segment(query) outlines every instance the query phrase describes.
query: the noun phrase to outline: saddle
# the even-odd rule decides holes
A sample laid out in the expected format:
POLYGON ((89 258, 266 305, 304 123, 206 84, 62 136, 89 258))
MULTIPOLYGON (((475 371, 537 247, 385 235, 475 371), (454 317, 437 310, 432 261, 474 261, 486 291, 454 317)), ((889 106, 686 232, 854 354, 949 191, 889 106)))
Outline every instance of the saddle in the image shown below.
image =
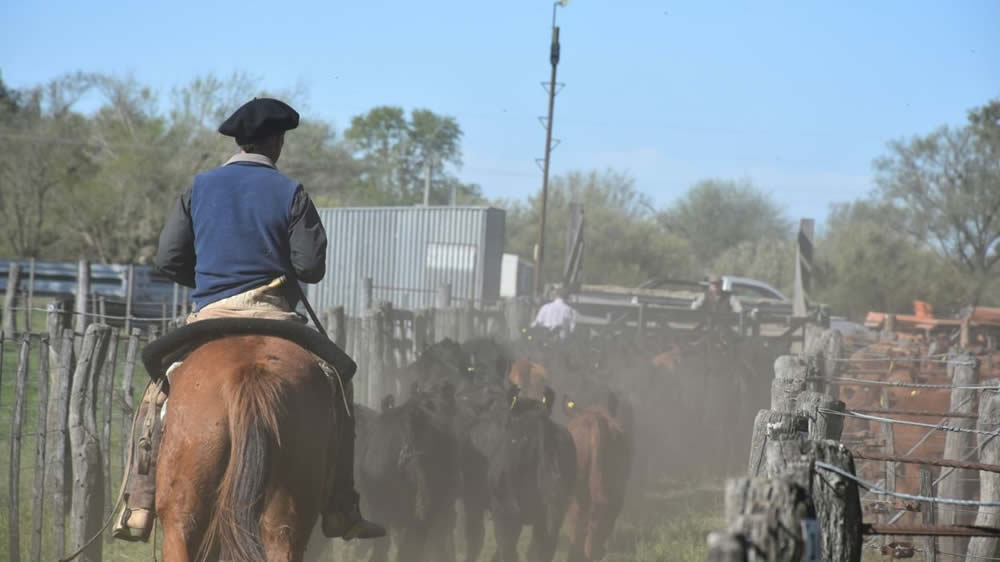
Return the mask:
POLYGON ((345 383, 352 378, 357 369, 355 361, 336 344, 323 334, 305 324, 283 320, 252 318, 219 318, 201 320, 181 327, 149 343, 142 351, 142 362, 154 382, 163 378, 170 365, 184 358, 198 347, 210 341, 229 336, 251 335, 283 338, 299 345, 333 367, 340 375, 345 383))

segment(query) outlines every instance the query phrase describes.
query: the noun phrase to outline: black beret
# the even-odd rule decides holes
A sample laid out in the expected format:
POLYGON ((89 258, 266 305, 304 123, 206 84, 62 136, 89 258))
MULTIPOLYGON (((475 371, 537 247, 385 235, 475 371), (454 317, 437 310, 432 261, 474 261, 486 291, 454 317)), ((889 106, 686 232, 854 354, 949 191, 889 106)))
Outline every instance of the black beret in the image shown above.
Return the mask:
POLYGON ((299 114, 288 105, 281 101, 269 98, 255 98, 239 108, 224 122, 220 126, 218 130, 223 135, 235 137, 239 140, 257 140, 280 134, 288 130, 295 129, 299 122, 299 114))

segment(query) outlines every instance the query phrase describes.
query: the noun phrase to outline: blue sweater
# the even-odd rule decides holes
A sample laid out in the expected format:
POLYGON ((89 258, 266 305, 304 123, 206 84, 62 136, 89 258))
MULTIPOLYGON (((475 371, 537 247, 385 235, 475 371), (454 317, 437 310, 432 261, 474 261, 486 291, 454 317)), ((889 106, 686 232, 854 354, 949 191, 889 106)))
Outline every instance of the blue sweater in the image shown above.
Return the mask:
POLYGON ((198 309, 209 303, 261 286, 289 271, 289 231, 292 202, 299 184, 270 167, 248 163, 233 163, 196 176, 192 189, 191 212, 197 261, 195 267, 195 291, 191 294, 198 309))
MULTIPOLYGON (((302 282, 315 283, 322 279, 325 270, 326 234, 315 207, 299 183, 269 166, 248 162, 235 162, 196 176, 192 187, 183 193, 169 215, 160 237, 155 264, 160 271, 178 283, 195 288, 192 295, 197 309, 216 301, 266 284, 275 278, 292 273, 302 282)), ((289 295, 290 304, 294 307, 297 299, 289 295)))

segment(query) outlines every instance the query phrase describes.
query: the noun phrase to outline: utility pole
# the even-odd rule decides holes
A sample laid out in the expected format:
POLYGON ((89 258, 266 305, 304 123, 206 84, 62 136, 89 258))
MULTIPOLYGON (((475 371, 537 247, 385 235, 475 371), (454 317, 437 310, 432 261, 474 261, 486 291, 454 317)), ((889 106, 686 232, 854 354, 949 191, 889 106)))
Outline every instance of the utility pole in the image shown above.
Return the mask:
POLYGON ((544 285, 543 274, 547 200, 550 160, 552 145, 552 133, 554 109, 554 102, 557 91, 556 75, 560 56, 559 27, 555 25, 557 7, 567 4, 565 0, 561 0, 553 4, 552 35, 550 51, 551 76, 548 86, 548 114, 546 122, 546 137, 543 170, 541 210, 539 233, 536 249, 536 256, 534 283, 534 296, 539 298, 542 294, 544 285))

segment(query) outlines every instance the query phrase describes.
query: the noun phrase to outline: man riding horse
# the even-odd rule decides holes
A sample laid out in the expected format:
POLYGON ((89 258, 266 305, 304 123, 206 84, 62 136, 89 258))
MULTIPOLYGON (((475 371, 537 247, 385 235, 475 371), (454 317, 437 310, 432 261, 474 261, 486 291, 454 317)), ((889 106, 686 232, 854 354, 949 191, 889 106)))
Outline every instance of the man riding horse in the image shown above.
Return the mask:
MULTIPOLYGON (((280 173, 275 166, 283 148, 285 132, 298 127, 299 115, 293 108, 276 99, 256 98, 236 110, 218 129, 221 134, 234 137, 241 151, 219 168, 197 175, 192 186, 182 194, 169 215, 160 237, 154 266, 173 281, 192 288, 195 312, 187 318, 186 323, 222 318, 255 318, 304 322, 294 310, 300 297, 296 282, 317 283, 324 277, 327 237, 315 207, 300 183, 280 173)), ((353 411, 340 414, 340 410, 353 409, 353 394, 349 379, 343 380, 345 399, 333 400, 330 407, 338 409, 338 419, 350 420, 337 436, 346 442, 337 458, 333 488, 322 514, 324 536, 332 538, 373 538, 385 535, 384 528, 361 517, 353 470, 354 440, 353 411)), ((128 541, 148 540, 155 517, 155 470, 148 468, 157 462, 158 433, 133 447, 149 456, 128 466, 125 505, 117 519, 113 536, 128 541)), ((136 419, 157 419, 167 396, 154 384, 146 390, 136 419), (156 415, 148 415, 149 408, 156 408, 156 415)))

